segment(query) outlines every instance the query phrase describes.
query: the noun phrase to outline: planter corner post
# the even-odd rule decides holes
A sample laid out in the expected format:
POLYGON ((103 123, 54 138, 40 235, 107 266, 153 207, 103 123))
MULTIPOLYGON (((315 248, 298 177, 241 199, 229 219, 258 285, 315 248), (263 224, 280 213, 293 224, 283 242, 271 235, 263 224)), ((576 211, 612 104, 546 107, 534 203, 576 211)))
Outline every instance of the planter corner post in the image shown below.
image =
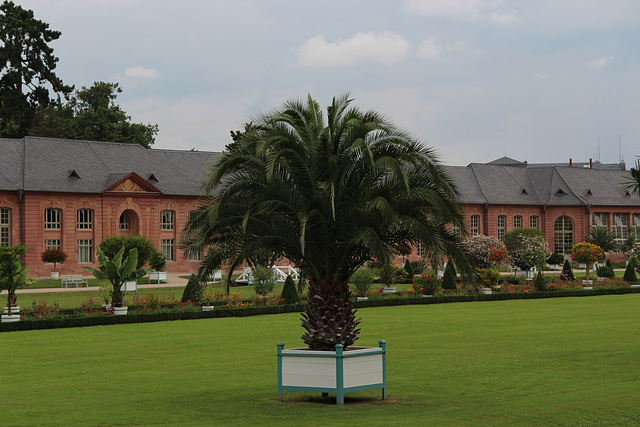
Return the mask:
POLYGON ((337 405, 344 405, 344 372, 343 365, 344 361, 343 356, 344 347, 342 344, 338 344, 335 346, 336 350, 336 393, 337 405))
POLYGON ((285 344, 283 342, 279 342, 278 344, 277 342, 277 360, 278 382, 278 401, 282 401, 283 400, 282 395, 282 352, 284 348, 285 344))
POLYGON ((383 400, 387 400, 387 384, 386 361, 386 341, 384 340, 379 340, 378 345, 379 343, 379 346, 382 350, 382 371, 383 377, 382 398, 383 400))

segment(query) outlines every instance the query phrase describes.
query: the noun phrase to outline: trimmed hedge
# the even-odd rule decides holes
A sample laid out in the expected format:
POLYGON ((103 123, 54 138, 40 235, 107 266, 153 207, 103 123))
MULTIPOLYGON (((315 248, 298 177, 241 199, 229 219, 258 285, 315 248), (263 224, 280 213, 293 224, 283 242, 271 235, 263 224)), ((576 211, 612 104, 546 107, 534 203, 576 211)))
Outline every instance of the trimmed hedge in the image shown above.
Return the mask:
MULTIPOLYGON (((68 314, 74 310, 61 310, 61 316, 51 319, 25 320, 13 323, 0 323, 0 332, 27 330, 78 327, 118 324, 143 323, 164 321, 231 317, 245 317, 257 315, 276 314, 299 312, 304 311, 304 304, 292 304, 243 308, 219 308, 206 312, 185 310, 181 311, 143 312, 135 310, 124 316, 103 315, 91 316, 81 316, 68 314)), ((612 289, 602 289, 584 290, 580 289, 544 292, 520 293, 497 293, 489 295, 454 296, 425 298, 423 297, 385 298, 353 302, 354 308, 451 303, 481 301, 499 301, 519 299, 533 299, 567 297, 578 297, 640 293, 640 288, 614 288, 612 289)))

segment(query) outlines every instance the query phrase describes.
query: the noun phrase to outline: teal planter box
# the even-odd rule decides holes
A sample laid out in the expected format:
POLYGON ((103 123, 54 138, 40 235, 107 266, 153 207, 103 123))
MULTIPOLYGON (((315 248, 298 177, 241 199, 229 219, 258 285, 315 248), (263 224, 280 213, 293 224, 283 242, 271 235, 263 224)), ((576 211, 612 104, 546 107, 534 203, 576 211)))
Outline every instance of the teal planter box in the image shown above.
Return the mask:
POLYGON ((336 351, 315 351, 304 348, 284 350, 284 343, 277 343, 278 381, 278 399, 282 400, 282 391, 296 391, 319 392, 324 394, 335 393, 338 405, 344 405, 344 393, 373 389, 382 389, 382 400, 386 399, 387 395, 386 374, 386 344, 385 340, 379 340, 379 347, 351 347, 345 352, 341 344, 336 345, 336 351))

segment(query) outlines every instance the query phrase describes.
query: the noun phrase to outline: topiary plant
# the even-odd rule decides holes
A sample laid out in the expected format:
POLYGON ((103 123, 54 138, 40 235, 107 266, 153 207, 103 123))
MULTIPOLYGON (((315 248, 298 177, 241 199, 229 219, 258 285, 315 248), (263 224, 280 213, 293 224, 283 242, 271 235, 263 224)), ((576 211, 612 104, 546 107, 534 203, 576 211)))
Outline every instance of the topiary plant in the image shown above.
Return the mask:
POLYGON ((194 303, 199 303, 203 288, 202 283, 200 279, 196 274, 192 274, 189 279, 182 296, 181 301, 184 302, 190 301, 194 303))
POLYGON ((629 262, 626 267, 623 278, 624 281, 630 283, 635 283, 639 280, 638 279, 635 272, 635 268, 633 266, 631 262, 629 262))
POLYGON ((568 280, 573 281, 575 280, 569 260, 565 260, 560 277, 563 280, 568 280))
POLYGON ((285 304, 294 304, 299 302, 299 297, 296 285, 292 277, 288 275, 285 280, 282 291, 281 296, 285 304))
POLYGON ((542 292, 547 291, 549 290, 547 284, 547 283, 541 272, 538 272, 538 273, 535 279, 534 284, 536 288, 536 290, 542 292))
POLYGON ((457 273, 453 264, 453 262, 449 261, 446 266, 443 277, 442 287, 443 289, 456 290, 457 288, 455 278, 457 277, 457 273))
POLYGON ((54 272, 56 272, 56 263, 63 263, 67 259, 67 255, 62 249, 56 248, 46 249, 42 252, 41 257, 42 261, 46 263, 54 263, 54 272))

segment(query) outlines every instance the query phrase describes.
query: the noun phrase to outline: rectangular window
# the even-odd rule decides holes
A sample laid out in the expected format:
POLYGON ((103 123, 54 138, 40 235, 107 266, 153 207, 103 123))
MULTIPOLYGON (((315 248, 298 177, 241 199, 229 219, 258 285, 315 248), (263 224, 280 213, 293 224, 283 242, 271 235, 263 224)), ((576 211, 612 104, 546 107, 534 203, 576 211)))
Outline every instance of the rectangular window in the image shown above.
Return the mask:
POLYGON ((424 257, 426 253, 425 248, 423 243, 419 242, 416 244, 416 248, 417 254, 419 257, 424 257))
POLYGON ((10 246, 10 210, 7 208, 0 208, 0 246, 10 246))
POLYGON ((77 214, 77 230, 89 230, 93 229, 93 210, 89 209, 78 209, 77 214))
POLYGON ((633 227, 633 234, 636 239, 640 238, 640 214, 634 212, 632 221, 633 227))
POLYGON ((59 239, 45 239, 44 249, 61 249, 61 240, 59 239))
POLYGON ((49 208, 44 211, 45 216, 44 223, 45 229, 61 229, 61 210, 54 208, 49 208))
POLYGON ((78 252, 78 263, 89 263, 93 262, 93 239, 79 239, 77 248, 78 252))
POLYGON ((628 214, 624 213, 613 213, 613 225, 612 230, 616 235, 615 241, 618 243, 623 243, 628 237, 628 214))
POLYGON ((162 253, 166 256, 167 261, 173 261, 175 260, 174 253, 174 239, 161 239, 161 249, 162 253))
POLYGON ((173 230, 175 226, 175 211, 165 210, 161 212, 161 229, 164 230, 173 230))
POLYGON ((595 227, 607 227, 608 229, 608 213, 598 212, 592 214, 592 226, 595 227))
POLYGON ((504 215, 499 215, 497 219, 497 235, 498 239, 502 239, 504 236, 506 232, 506 216, 504 215))
POLYGON ((530 216, 530 228, 533 228, 538 229, 538 216, 532 215, 534 216, 530 216))
POLYGON ((201 255, 200 251, 196 250, 191 250, 189 251, 188 260, 191 261, 200 261, 201 259, 201 255))
POLYGON ((460 227, 456 226, 453 227, 453 232, 457 239, 460 239, 461 237, 461 231, 460 227))
POLYGON ((515 215, 513 219, 514 223, 514 228, 521 228, 522 226, 523 221, 523 217, 520 215, 515 215))
POLYGON ((473 235, 478 235, 479 233, 479 224, 480 216, 478 215, 472 215, 470 221, 470 234, 473 235))

